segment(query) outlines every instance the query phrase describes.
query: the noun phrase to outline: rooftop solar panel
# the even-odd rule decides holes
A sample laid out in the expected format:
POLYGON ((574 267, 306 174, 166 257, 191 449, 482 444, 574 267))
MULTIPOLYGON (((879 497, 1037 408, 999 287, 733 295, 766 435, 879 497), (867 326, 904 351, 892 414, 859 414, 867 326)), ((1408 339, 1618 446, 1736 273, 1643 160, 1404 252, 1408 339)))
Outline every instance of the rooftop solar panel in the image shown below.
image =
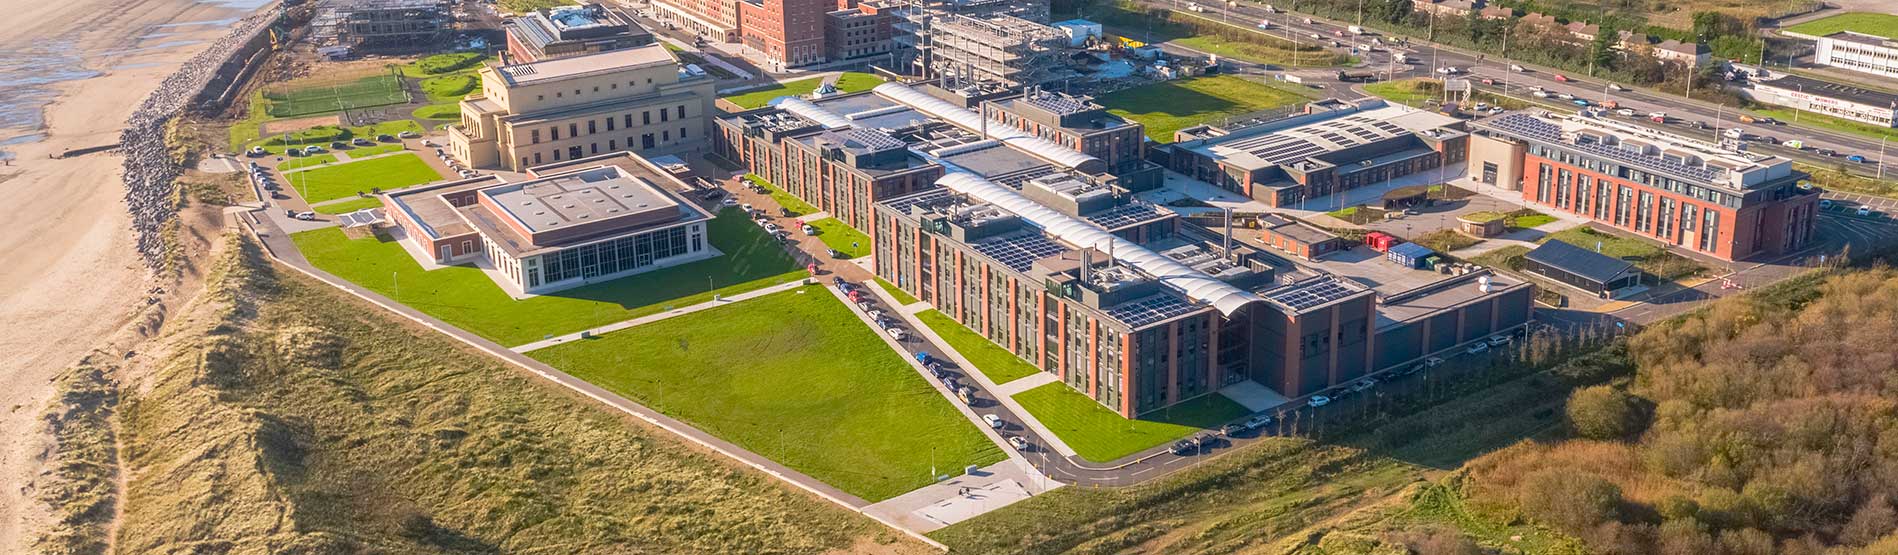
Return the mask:
POLYGON ((1166 215, 1152 205, 1140 202, 1136 202, 1119 206, 1093 214, 1085 216, 1088 221, 1107 229, 1112 230, 1160 218, 1166 215))
POLYGON ((1327 280, 1291 287, 1268 293, 1267 298, 1296 310, 1304 310, 1348 297, 1358 292, 1334 280, 1327 280))
POLYGON ((1108 315, 1133 327, 1138 327, 1162 321, 1190 313, 1202 308, 1179 296, 1168 293, 1165 293, 1141 299, 1126 302, 1109 309, 1108 315))
POLYGON ((1069 250, 1038 232, 1020 232, 1014 234, 983 240, 970 245, 979 253, 1018 272, 1027 272, 1035 261, 1069 250))

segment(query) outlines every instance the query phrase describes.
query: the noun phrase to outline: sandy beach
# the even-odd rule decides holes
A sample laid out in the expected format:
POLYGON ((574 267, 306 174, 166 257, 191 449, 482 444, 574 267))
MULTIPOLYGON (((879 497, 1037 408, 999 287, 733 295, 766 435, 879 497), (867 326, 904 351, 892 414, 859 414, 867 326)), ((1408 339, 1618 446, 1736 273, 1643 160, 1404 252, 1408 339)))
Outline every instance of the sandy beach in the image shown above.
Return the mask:
MULTIPOLYGON (((52 393, 49 380, 127 322, 154 283, 134 251, 119 173, 122 160, 113 152, 52 161, 47 155, 68 149, 114 143, 129 114, 163 77, 226 30, 227 21, 244 13, 238 9, 183 0, 68 0, 0 0, 0 10, 12 22, 30 22, 0 34, 0 55, 15 55, 56 44, 78 56, 97 77, 51 85, 57 99, 44 110, 44 140, 7 147, 17 158, 0 169, 0 220, 8 223, 0 235, 0 317, 8 326, 0 341, 0 421, 0 483, 8 485, 0 494, 0 552, 22 552, 28 523, 35 515, 27 489, 45 447, 37 417, 52 393)), ((29 130, 0 129, 0 138, 33 132, 29 130)))

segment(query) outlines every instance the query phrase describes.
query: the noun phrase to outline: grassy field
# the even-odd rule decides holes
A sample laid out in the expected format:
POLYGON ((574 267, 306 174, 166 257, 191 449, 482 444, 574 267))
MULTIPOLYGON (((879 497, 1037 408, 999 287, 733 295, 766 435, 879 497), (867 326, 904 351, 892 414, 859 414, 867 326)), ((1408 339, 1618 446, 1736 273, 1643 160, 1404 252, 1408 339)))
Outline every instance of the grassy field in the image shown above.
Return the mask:
POLYGON ((140 388, 124 388, 120 430, 126 481, 118 545, 129 553, 191 553, 206 548, 229 553, 600 553, 862 553, 865 546, 902 555, 937 553, 859 515, 679 440, 295 272, 275 270, 246 244, 229 250, 243 260, 213 269, 202 301, 180 307, 140 388))
POLYGON ((541 9, 571 5, 577 4, 574 0, 498 0, 499 6, 505 10, 517 13, 526 13, 541 9))
POLYGON ((1426 78, 1412 78, 1366 84, 1362 87, 1366 92, 1393 102, 1410 106, 1419 106, 1428 100, 1437 98, 1441 95, 1442 87, 1440 80, 1426 78))
MULTIPOLYGON (((1771 117, 1783 122, 1795 122, 1799 125, 1815 127, 1853 134, 1874 139, 1887 139, 1898 140, 1898 129, 1880 126, 1812 112, 1803 112, 1790 108, 1767 108, 1749 110, 1754 113, 1771 117)), ((1791 132, 1792 138, 1797 138, 1795 127, 1791 132)), ((1782 141, 1790 138, 1782 135, 1782 141)))
POLYGON ((1329 67, 1349 64, 1351 59, 1329 52, 1299 50, 1272 46, 1248 40, 1235 40, 1213 35, 1197 35, 1173 39, 1170 43, 1220 56, 1254 63, 1293 67, 1329 67))
POLYGON ((875 281, 896 300, 903 305, 913 304, 920 301, 914 297, 895 285, 881 278, 875 278, 875 281))
POLYGON ((401 151, 406 149, 402 143, 382 143, 374 146, 360 147, 353 147, 345 152, 354 159, 365 158, 373 156, 401 151))
POLYGON ((1222 22, 1219 18, 1174 11, 1161 13, 1164 17, 1156 17, 1124 4, 1105 3, 1089 6, 1085 18, 1107 25, 1110 34, 1145 43, 1168 42, 1208 53, 1254 63, 1296 67, 1326 67, 1352 64, 1351 56, 1331 52, 1315 44, 1302 45, 1246 26, 1222 22))
MULTIPOLYGON (((740 93, 728 96, 722 98, 746 109, 758 108, 767 105, 770 101, 783 96, 802 96, 816 89, 823 82, 823 78, 810 78, 778 83, 774 86, 740 93)), ((856 72, 846 72, 841 75, 836 85, 840 92, 854 92, 868 90, 882 83, 882 79, 872 74, 856 72)))
POLYGON ((1815 36, 1823 36, 1846 30, 1888 38, 1898 38, 1898 15, 1875 13, 1854 12, 1836 15, 1806 22, 1786 28, 1785 31, 1815 36))
POLYGON ((1215 427, 1246 415, 1248 411, 1242 406, 1217 393, 1204 396, 1133 419, 1124 418, 1094 400, 1062 383, 1050 383, 1017 394, 1012 398, 1085 459, 1096 462, 1107 462, 1190 435, 1209 427, 1215 427))
POLYGON ((1445 253, 1472 246, 1482 242, 1480 239, 1470 237, 1452 229, 1439 229, 1410 239, 1414 242, 1441 253, 1445 253))
POLYGON ((530 356, 633 399, 865 499, 878 502, 933 482, 932 472, 955 475, 966 465, 985 465, 1004 459, 1001 452, 847 307, 820 285, 809 286, 532 352, 530 356))
POLYGON ((475 74, 469 73, 438 76, 423 79, 420 84, 421 88, 431 101, 438 102, 458 101, 469 94, 480 91, 480 82, 475 74))
POLYGON ((1505 221, 1506 227, 1516 229, 1531 229, 1557 221, 1556 217, 1530 209, 1525 208, 1516 210, 1506 214, 1505 221))
POLYGON ((488 60, 488 56, 480 52, 455 52, 430 55, 400 66, 400 71, 404 76, 414 78, 424 78, 446 74, 469 72, 479 69, 482 63, 488 60))
POLYGON ((367 208, 378 208, 384 206, 378 197, 369 197, 340 201, 313 207, 313 211, 324 214, 343 214, 367 208))
POLYGON ((774 184, 754 174, 746 174, 744 178, 769 190, 771 198, 782 207, 790 211, 792 217, 819 212, 817 208, 778 187, 774 184))
POLYGON ((412 114, 415 118, 437 120, 459 120, 461 112, 459 103, 442 103, 428 105, 415 109, 412 114))
POLYGON ((405 153, 303 170, 284 175, 285 187, 298 191, 307 202, 314 203, 355 195, 359 192, 367 192, 374 188, 389 190, 440 180, 443 176, 413 153, 405 153))
POLYGON ((1863 177, 1838 171, 1834 169, 1795 163, 1795 170, 1807 172, 1811 177, 1810 181, 1825 190, 1866 194, 1894 198, 1898 198, 1898 183, 1888 179, 1883 181, 1868 177, 1863 177))
POLYGON ((284 161, 277 166, 278 171, 286 171, 334 163, 337 162, 336 156, 330 153, 326 153, 313 156, 301 157, 284 161))
POLYGON ((348 239, 340 229, 328 228, 299 233, 292 236, 302 253, 317 267, 503 345, 518 345, 541 339, 546 334, 564 334, 709 300, 715 294, 729 295, 805 278, 805 273, 776 240, 768 236, 736 210, 728 210, 708 224, 709 241, 723 256, 517 301, 511 298, 477 268, 459 265, 426 272, 400 245, 382 238, 348 239))
POLYGON ((1667 251, 1659 243, 1597 230, 1588 226, 1579 226, 1548 235, 1538 242, 1559 240, 1593 251, 1600 245, 1599 252, 1605 255, 1634 262, 1637 267, 1648 273, 1667 279, 1675 279, 1692 275, 1705 269, 1692 260, 1667 251))
POLYGON ((1118 91, 1100 96, 1096 100, 1115 114, 1144 125, 1147 136, 1158 142, 1172 142, 1175 130, 1268 109, 1302 103, 1310 98, 1290 89, 1271 86, 1236 76, 1221 75, 1157 83, 1118 91))
POLYGON ((318 114, 343 110, 405 103, 410 100, 398 75, 391 73, 372 76, 344 83, 299 85, 294 82, 283 84, 278 92, 266 91, 263 97, 269 100, 268 114, 278 118, 318 114))
POLYGON ((847 225, 843 221, 833 217, 806 223, 819 231, 818 237, 827 246, 844 254, 846 258, 854 258, 871 255, 873 247, 873 243, 867 235, 847 225))
POLYGON ((972 363, 983 375, 996 384, 1001 384, 1034 375, 1041 370, 1007 350, 936 310, 932 309, 917 313, 917 318, 944 339, 948 344, 972 363))

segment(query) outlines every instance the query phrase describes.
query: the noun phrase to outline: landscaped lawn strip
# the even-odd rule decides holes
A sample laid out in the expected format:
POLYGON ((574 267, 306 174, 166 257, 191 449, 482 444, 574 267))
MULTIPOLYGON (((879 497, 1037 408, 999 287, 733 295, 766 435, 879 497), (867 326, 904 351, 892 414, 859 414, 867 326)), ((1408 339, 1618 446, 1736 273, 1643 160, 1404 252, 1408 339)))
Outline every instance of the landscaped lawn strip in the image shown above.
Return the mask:
POLYGON ((1864 12, 1849 12, 1814 20, 1787 27, 1784 31, 1815 36, 1824 36, 1846 30, 1888 38, 1898 38, 1898 15, 1864 12))
POLYGON ((337 162, 336 156, 330 153, 326 153, 313 156, 291 159, 278 164, 277 169, 280 171, 285 171, 334 163, 337 162))
POLYGON ((326 214, 343 214, 367 208, 377 208, 382 206, 380 199, 375 197, 369 197, 335 202, 313 207, 314 212, 326 214))
POLYGON ((405 153, 291 172, 284 175, 284 186, 302 194, 307 202, 314 203, 351 196, 377 188, 390 190, 442 179, 442 175, 413 153, 405 153))
POLYGON ((998 385, 1033 375, 1041 370, 991 341, 936 310, 931 309, 917 313, 917 318, 944 339, 948 344, 972 363, 985 376, 998 385))
POLYGON ((895 285, 879 277, 874 280, 895 299, 903 305, 916 304, 919 300, 895 285))
POLYGON ((1102 95, 1095 100, 1116 115, 1144 124, 1147 136, 1160 143, 1172 142, 1175 131, 1198 124, 1212 122, 1257 111, 1304 102, 1309 98, 1289 90, 1266 85, 1237 76, 1222 75, 1163 82, 1122 90, 1102 95))
POLYGON ((769 190, 770 197, 782 207, 791 211, 790 216, 794 217, 819 212, 817 208, 778 187, 774 184, 754 174, 746 174, 744 178, 769 190))
POLYGON ((1127 419, 1063 383, 1050 383, 1013 395, 1017 402, 1082 457, 1092 462, 1108 462, 1188 436, 1203 429, 1224 424, 1249 413, 1244 407, 1216 393, 1207 395, 1133 419, 1127 419))
POLYGON ((737 210, 726 210, 708 224, 709 241, 723 256, 520 300, 514 300, 479 269, 465 264, 426 272, 399 244, 377 238, 349 240, 339 228, 325 228, 292 235, 303 255, 319 268, 478 335, 511 346, 539 340, 546 335, 561 335, 710 300, 714 293, 728 296, 806 277, 804 271, 780 245, 737 210))
MULTIPOLYGON (((823 76, 779 83, 774 86, 722 97, 726 100, 746 109, 751 109, 766 106, 771 100, 785 96, 803 96, 813 91, 823 83, 823 76)), ((883 79, 871 74, 856 72, 845 72, 839 77, 836 87, 839 92, 845 93, 868 90, 882 83, 883 79)))
POLYGON ((849 226, 839 219, 833 217, 805 223, 819 229, 819 239, 830 248, 839 251, 844 254, 846 258, 854 258, 870 255, 873 247, 871 239, 863 233, 849 226))
POLYGON ((1551 234, 1537 242, 1542 243, 1552 240, 1560 240, 1594 252, 1600 246, 1599 252, 1609 257, 1633 261, 1638 268, 1664 279, 1674 279, 1691 275, 1703 269, 1700 265, 1692 260, 1666 250, 1659 244, 1645 240, 1597 230, 1587 226, 1579 226, 1551 234))
POLYGON ((1002 452, 851 311, 821 286, 814 285, 531 352, 531 356, 867 500, 884 500, 932 483, 934 474, 957 475, 966 465, 985 465, 1004 459, 1002 452))

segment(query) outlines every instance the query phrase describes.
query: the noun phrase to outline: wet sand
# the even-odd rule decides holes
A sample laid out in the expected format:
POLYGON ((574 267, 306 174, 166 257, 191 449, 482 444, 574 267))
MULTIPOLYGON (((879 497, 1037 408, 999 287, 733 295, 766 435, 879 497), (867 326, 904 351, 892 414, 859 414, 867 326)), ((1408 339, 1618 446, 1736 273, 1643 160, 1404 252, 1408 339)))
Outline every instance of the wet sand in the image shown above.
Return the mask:
MULTIPOLYGON (((0 432, 0 530, 0 553, 24 552, 30 524, 39 516, 28 485, 39 470, 45 442, 38 417, 53 393, 49 380, 127 322, 154 283, 135 251, 119 175, 122 159, 112 152, 51 161, 47 155, 68 149, 114 143, 129 114, 166 75, 225 31, 227 23, 179 25, 194 22, 224 22, 244 14, 241 9, 181 0, 65 0, 0 0, 0 12, 17 25, 0 35, 0 52, 28 52, 47 44, 63 44, 99 76, 50 86, 56 100, 44 110, 43 141, 4 147, 16 155, 10 166, 0 166, 0 272, 0 321, 7 325, 0 338, 0 432)), ((1 139, 34 130, 0 129, 1 139)))

